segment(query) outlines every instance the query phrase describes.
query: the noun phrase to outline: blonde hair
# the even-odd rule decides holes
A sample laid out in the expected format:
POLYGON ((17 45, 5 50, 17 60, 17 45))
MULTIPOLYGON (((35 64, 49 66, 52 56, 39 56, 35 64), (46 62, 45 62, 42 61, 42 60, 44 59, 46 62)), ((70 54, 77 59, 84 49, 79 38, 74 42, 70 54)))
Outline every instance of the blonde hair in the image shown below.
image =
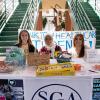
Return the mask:
POLYGON ((81 49, 79 54, 78 57, 83 57, 85 53, 84 40, 84 36, 81 34, 76 34, 74 38, 73 44, 75 48, 76 46, 75 42, 77 37, 81 37, 82 41, 81 49))

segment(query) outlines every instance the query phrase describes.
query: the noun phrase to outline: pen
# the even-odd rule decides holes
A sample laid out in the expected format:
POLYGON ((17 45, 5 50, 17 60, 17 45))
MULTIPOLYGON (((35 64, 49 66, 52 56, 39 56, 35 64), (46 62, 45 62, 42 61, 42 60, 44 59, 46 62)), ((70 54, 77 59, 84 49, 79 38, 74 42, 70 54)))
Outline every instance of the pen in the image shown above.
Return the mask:
POLYGON ((98 72, 91 70, 87 70, 91 72, 98 73, 98 72))

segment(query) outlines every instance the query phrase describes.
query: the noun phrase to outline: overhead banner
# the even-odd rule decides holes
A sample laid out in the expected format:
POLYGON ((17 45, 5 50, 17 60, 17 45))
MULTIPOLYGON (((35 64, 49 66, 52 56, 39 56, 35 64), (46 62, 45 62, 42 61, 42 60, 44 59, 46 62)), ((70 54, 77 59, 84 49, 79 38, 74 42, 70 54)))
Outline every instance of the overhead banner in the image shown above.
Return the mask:
MULTIPOLYGON (((80 31, 53 31, 55 32, 49 31, 34 31, 28 30, 29 33, 33 44, 39 51, 42 47, 43 46, 45 45, 44 38, 46 34, 51 34, 53 36, 54 42, 62 48, 62 50, 66 50, 70 49, 73 45, 73 39, 75 35, 80 33, 84 35, 85 45, 86 45, 91 48, 95 48, 96 38, 96 34, 94 30, 80 31)), ((21 31, 20 29, 19 32, 21 31)))
POLYGON ((50 77, 48 78, 32 78, 34 79, 29 78, 24 80, 24 92, 25 100, 92 100, 92 79, 89 77, 59 77, 59 79, 56 77, 50 77))

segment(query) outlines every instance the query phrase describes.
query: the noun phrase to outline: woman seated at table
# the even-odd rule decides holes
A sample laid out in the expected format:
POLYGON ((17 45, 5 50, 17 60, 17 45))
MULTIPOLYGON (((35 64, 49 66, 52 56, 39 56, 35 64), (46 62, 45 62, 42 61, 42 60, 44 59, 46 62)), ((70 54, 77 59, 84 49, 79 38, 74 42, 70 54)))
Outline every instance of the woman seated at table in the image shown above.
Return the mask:
POLYGON ((40 51, 40 54, 45 54, 43 53, 48 54, 50 54, 51 57, 54 57, 54 52, 58 51, 61 52, 62 51, 61 47, 55 44, 54 45, 53 38, 50 34, 48 34, 46 35, 44 41, 45 39, 45 46, 42 47, 40 51))
POLYGON ((39 51, 34 47, 34 45, 32 43, 31 39, 30 38, 29 32, 26 30, 22 30, 19 34, 19 43, 14 46, 16 46, 23 49, 25 54, 29 53, 30 52, 34 52, 32 53, 37 52, 39 51))
POLYGON ((84 57, 85 53, 85 49, 88 48, 88 47, 84 45, 84 36, 81 34, 76 34, 73 41, 73 46, 75 46, 71 48, 68 52, 72 54, 73 57, 80 57, 78 58, 83 57, 84 57))

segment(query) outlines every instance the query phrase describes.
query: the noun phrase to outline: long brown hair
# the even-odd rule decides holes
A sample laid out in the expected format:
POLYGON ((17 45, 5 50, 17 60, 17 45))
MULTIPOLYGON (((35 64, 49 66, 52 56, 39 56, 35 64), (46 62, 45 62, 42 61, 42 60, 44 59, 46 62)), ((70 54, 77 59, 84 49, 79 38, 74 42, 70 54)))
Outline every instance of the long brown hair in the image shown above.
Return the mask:
POLYGON ((84 40, 84 36, 81 34, 76 34, 74 38, 74 39, 73 43, 75 48, 76 48, 76 46, 75 42, 77 37, 81 37, 82 41, 81 49, 79 54, 78 57, 83 57, 85 53, 84 40))
POLYGON ((22 42, 21 35, 24 31, 25 32, 28 34, 28 38, 27 42, 29 46, 31 44, 32 46, 32 42, 28 31, 26 30, 22 30, 19 34, 19 46, 21 47, 22 46, 22 42))

